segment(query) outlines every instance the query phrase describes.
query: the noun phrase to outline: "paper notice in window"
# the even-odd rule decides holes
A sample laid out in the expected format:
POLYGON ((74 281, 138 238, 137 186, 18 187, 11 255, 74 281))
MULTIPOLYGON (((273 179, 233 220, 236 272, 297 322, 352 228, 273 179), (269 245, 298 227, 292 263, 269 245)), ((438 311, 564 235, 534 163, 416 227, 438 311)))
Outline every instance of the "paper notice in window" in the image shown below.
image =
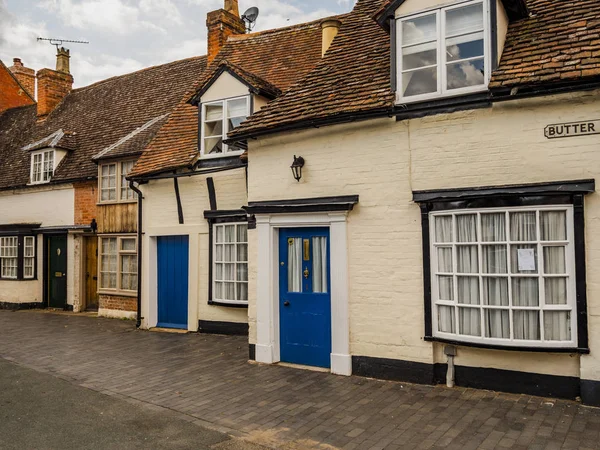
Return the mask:
POLYGON ((535 258, 535 254, 534 249, 518 249, 518 271, 535 271, 536 269, 535 258))

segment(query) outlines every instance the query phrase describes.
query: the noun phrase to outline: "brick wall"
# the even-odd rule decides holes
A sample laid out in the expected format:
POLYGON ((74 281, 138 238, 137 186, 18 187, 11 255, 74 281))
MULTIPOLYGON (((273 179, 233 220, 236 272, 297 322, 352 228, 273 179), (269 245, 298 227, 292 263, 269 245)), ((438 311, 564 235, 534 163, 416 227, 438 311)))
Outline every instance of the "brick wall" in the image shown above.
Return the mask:
POLYGON ((0 86, 2 87, 0 90, 0 113, 8 109, 16 107, 35 104, 34 102, 27 94, 22 87, 18 84, 9 71, 9 70, 2 65, 0 65, 0 86))
POLYGON ((89 225, 93 219, 97 218, 97 181, 89 181, 74 183, 75 199, 74 197, 75 207, 75 216, 74 220, 76 225, 89 225))
POLYGON ((245 34, 245 25, 243 21, 240 17, 225 10, 221 9, 220 10, 209 12, 207 16, 208 42, 208 52, 207 57, 209 63, 215 58, 221 48, 225 43, 230 35, 245 34))
POLYGON ((17 79, 21 85, 33 99, 35 96, 35 71, 32 69, 24 66, 20 58, 13 58, 13 66, 9 67, 9 69, 17 79))
MULTIPOLYGON (((543 134, 547 124, 597 119, 599 91, 498 104, 487 109, 444 114, 406 121, 382 119, 274 135, 249 142, 249 201, 359 194, 360 202, 348 216, 348 274, 351 354, 431 363, 445 361, 439 345, 424 342, 423 268, 420 209, 412 200, 412 190, 515 184, 600 177, 599 135, 548 141, 543 134), (300 184, 294 180, 289 169, 294 154, 304 156, 306 163, 300 184)), ((588 290, 588 312, 591 354, 586 356, 480 350, 461 347, 456 362, 460 365, 546 373, 600 380, 600 358, 597 350, 600 346, 600 282, 597 275, 600 267, 600 195, 592 194, 585 199, 588 290)), ((249 312, 250 340, 256 343, 256 262, 259 253, 256 230, 250 230, 249 312)))
POLYGON ((136 297, 129 297, 112 295, 100 294, 99 297, 99 308, 102 309, 137 312, 137 301, 136 297))

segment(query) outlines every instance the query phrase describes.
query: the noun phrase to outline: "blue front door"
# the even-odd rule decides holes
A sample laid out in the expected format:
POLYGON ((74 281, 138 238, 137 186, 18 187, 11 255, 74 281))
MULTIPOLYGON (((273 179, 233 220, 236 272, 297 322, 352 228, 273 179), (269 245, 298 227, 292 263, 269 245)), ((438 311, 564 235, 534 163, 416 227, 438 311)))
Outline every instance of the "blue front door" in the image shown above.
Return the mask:
POLYGON ((280 261, 280 306, 280 360, 284 362, 330 368, 331 338, 331 314, 329 268, 329 228, 301 228, 299 229, 280 229, 280 261))
POLYGON ((158 290, 157 294, 158 312, 158 327, 188 329, 188 269, 189 253, 188 236, 157 237, 157 278, 158 290))

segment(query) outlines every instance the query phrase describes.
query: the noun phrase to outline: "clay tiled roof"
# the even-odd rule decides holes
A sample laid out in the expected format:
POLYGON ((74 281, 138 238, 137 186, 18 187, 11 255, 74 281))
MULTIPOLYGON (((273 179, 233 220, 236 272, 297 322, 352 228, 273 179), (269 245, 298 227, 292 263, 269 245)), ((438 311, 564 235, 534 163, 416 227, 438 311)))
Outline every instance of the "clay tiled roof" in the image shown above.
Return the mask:
MULTIPOLYGON (((43 139, 60 130, 65 130, 70 137, 62 139, 71 150, 56 170, 52 182, 63 182, 78 179, 88 179, 97 177, 97 167, 92 157, 118 142, 153 119, 171 112, 188 89, 206 69, 206 57, 197 57, 149 68, 122 76, 115 77, 72 91, 44 121, 37 122, 36 105, 10 109, 0 115, 0 189, 24 186, 29 182, 30 168, 30 152, 22 149, 43 139)), ((139 154, 147 144, 158 129, 157 125, 118 146, 112 156, 139 154)))
MULTIPOLYGON (((393 112, 394 100, 390 87, 389 35, 373 21, 388 4, 388 0, 360 0, 348 20, 344 20, 339 33, 325 57, 303 81, 244 122, 229 135, 233 139, 243 139, 255 134, 279 131, 288 128, 314 125, 321 121, 352 120, 355 114, 393 112)), ((490 89, 507 88, 600 78, 600 0, 527 0, 530 17, 510 23, 501 63, 491 78, 490 89)))
POLYGON ((527 4, 530 12, 530 17, 510 25, 499 68, 494 72, 489 88, 507 87, 575 80, 584 77, 600 77, 600 0, 529 0, 527 4))
POLYGON ((138 161, 131 173, 133 177, 189 166, 195 162, 198 156, 198 108, 187 102, 197 93, 221 70, 227 70, 237 75, 258 90, 275 95, 289 88, 313 69, 321 57, 321 35, 320 20, 309 23, 260 32, 230 37, 208 69, 205 75, 198 78, 195 86, 181 100, 179 105, 170 116, 167 122, 154 138, 138 161))

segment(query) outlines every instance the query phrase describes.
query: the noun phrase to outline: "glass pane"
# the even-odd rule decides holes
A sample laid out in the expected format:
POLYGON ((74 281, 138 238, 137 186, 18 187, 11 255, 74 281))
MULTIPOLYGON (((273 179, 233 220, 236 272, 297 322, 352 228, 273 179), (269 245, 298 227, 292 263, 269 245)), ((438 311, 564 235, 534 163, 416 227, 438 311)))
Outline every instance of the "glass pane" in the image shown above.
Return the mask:
POLYGON ((477 216, 475 215, 457 215, 456 218, 457 233, 458 237, 457 242, 477 242, 477 226, 476 228, 477 216))
POLYGON ((248 287, 247 283, 238 283, 237 286, 237 300, 243 301, 247 301, 248 299, 248 287))
POLYGON ((236 284, 234 283, 224 283, 224 300, 235 300, 236 289, 235 288, 236 284))
POLYGON ((224 247, 224 261, 229 262, 234 262, 236 261, 235 248, 235 244, 225 244, 224 247))
POLYGON ((235 281, 235 264, 224 264, 224 280, 229 281, 235 281))
POLYGON ((484 26, 483 17, 483 3, 478 3, 476 4, 458 8, 454 8, 446 11, 446 36, 451 36, 473 32, 482 30, 484 26))
POLYGON ((223 261, 224 259, 223 245, 216 245, 215 248, 216 252, 215 253, 215 261, 223 261))
POLYGON ((221 243, 224 242, 224 231, 223 226, 217 226, 216 229, 216 241, 217 243, 221 243))
POLYGON ((437 41, 437 19, 436 14, 430 14, 432 15, 422 16, 418 18, 407 20, 402 22, 402 45, 405 46, 431 41, 437 41))
POLYGON ((450 301, 454 300, 453 283, 453 276, 438 276, 439 298, 441 300, 446 300, 450 301))
POLYGON ((435 216, 435 237, 437 243, 447 243, 453 241, 452 226, 452 216, 435 216))
POLYGON ((313 292, 318 293, 326 293, 328 290, 328 278, 327 255, 327 237, 312 237, 312 262, 313 284, 313 292))
POLYGON ((437 249, 438 263, 438 268, 439 272, 448 273, 453 272, 452 257, 452 247, 440 247, 437 249))
POLYGON ((536 230, 536 212, 519 212, 519 213, 510 213, 510 229, 511 240, 516 241, 537 241, 536 230))
POLYGON ((485 77, 484 58, 472 60, 449 64, 446 66, 447 72, 447 89, 456 89, 474 86, 483 85, 485 82, 485 77))
POLYGON ((205 121, 211 121, 218 120, 223 118, 223 108, 222 104, 214 104, 212 105, 206 105, 205 110, 205 121))
POLYGON ((477 305, 480 303, 479 298, 479 278, 475 277, 457 277, 458 299, 458 303, 464 304, 468 304, 477 305))
POLYGON ((481 336, 481 327, 480 308, 459 308, 459 324, 460 334, 474 336, 481 336))
POLYGON ((511 268, 512 272, 517 274, 538 273, 538 264, 537 245, 513 245, 511 248, 511 268))
POLYGON ((554 241, 567 240, 566 219, 566 211, 542 211, 540 214, 540 226, 541 240, 546 241, 554 241))
POLYGON ((485 305, 502 306, 509 306, 508 283, 508 278, 500 278, 484 277, 482 282, 483 284, 483 302, 485 305))
POLYGON ((481 226, 482 242, 497 242, 506 240, 506 218, 504 213, 493 213, 491 214, 481 214, 481 226))
POLYGON ((241 117, 233 118, 228 119, 228 132, 239 126, 240 124, 246 120, 246 116, 241 117))
POLYGON ((102 239, 102 253, 106 255, 117 252, 116 251, 116 238, 106 238, 102 239))
POLYGON ((514 338, 520 340, 540 340, 540 336, 539 311, 515 310, 513 313, 513 320, 514 338))
POLYGON ((124 251, 135 251, 136 249, 136 240, 132 238, 127 238, 129 239, 121 239, 121 249, 124 251))
POLYGON ((248 281, 248 265, 246 264, 237 264, 237 281, 248 281))
POLYGON ((244 118, 247 114, 247 98, 241 98, 239 99, 229 100, 227 108, 228 108, 228 118, 244 116, 244 118))
POLYGON ((298 238, 288 238, 288 259, 287 263, 288 267, 288 292, 302 292, 302 239, 298 238))
POLYGON ((512 298, 513 306, 528 307, 534 307, 539 305, 539 285, 538 278, 512 278, 512 298))
POLYGON ((548 274, 566 274, 565 251, 565 247, 562 246, 558 247, 543 247, 544 267, 544 272, 548 274))
POLYGON ((235 242, 235 235, 236 237, 235 230, 235 225, 226 225, 224 228, 224 232, 225 242, 231 243, 235 242))
POLYGON ((448 62, 456 61, 467 58, 482 57, 484 54, 484 37, 483 32, 478 32, 472 34, 446 39, 446 57, 448 62))
POLYGON ((478 273, 478 247, 474 245, 470 245, 466 246, 456 246, 457 258, 457 269, 458 273, 478 273))
POLYGON ((219 281, 223 281, 224 274, 223 265, 222 263, 219 263, 215 264, 215 280, 219 281))
POLYGON ((510 326, 509 311, 505 310, 484 310, 485 330, 485 336, 492 338, 499 338, 506 339, 510 338, 510 326))
POLYGON ((438 306, 438 329, 440 332, 451 333, 456 333, 454 307, 446 306, 438 306))
POLYGON ((437 65, 437 53, 436 42, 430 42, 432 43, 420 44, 411 47, 403 48, 402 52, 403 56, 402 61, 402 70, 404 71, 429 66, 437 65))
POLYGON ((567 305, 567 278, 547 278, 544 280, 545 284, 545 304, 558 304, 567 305))
POLYGON ((482 248, 482 269, 483 273, 508 273, 507 260, 507 249, 506 245, 484 245, 482 248))
POLYGON ((203 141, 205 146, 204 149, 205 154, 214 154, 223 152, 223 141, 222 137, 216 137, 214 138, 207 138, 203 141))
POLYGON ((571 330, 570 311, 544 311, 544 328, 545 340, 554 341, 571 341, 571 330))
POLYGON ((239 243, 243 243, 247 242, 247 225, 238 225, 237 228, 237 242, 239 243))
POLYGON ((437 79, 437 67, 429 67, 431 68, 422 69, 404 73, 402 74, 403 84, 403 96, 407 97, 424 94, 437 92, 438 88, 437 79))
POLYGON ((248 257, 247 244, 238 244, 237 247, 237 261, 244 262, 248 261, 248 257))
POLYGON ((215 286, 214 298, 222 300, 223 298, 223 283, 219 282, 217 282, 216 281, 215 286))

